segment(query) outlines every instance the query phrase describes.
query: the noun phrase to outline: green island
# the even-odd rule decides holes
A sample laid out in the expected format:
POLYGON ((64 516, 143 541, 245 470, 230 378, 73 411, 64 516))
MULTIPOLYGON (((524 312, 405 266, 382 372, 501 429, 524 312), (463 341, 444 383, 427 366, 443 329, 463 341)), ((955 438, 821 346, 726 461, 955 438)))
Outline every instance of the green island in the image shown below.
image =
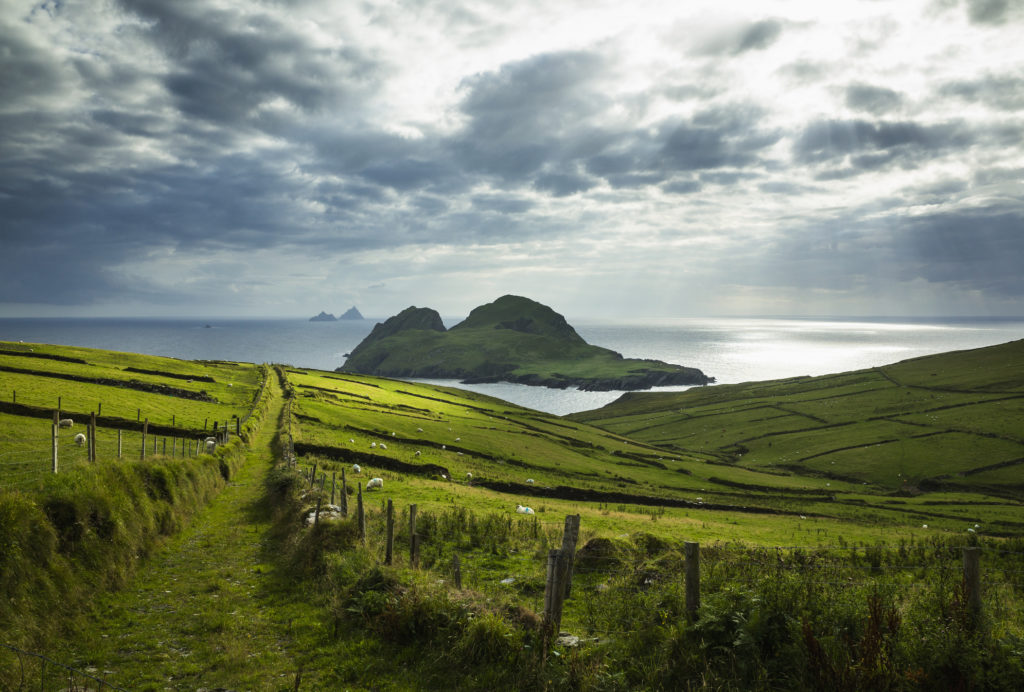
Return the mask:
POLYGON ((345 363, 336 371, 394 377, 457 379, 467 383, 507 382, 556 388, 577 387, 584 390, 632 390, 674 385, 705 385, 715 380, 697 369, 646 359, 628 359, 609 349, 587 344, 559 313, 529 298, 507 295, 474 309, 463 322, 446 330, 439 314, 430 308, 411 307, 375 326, 371 333, 350 353, 345 363))
POLYGON ((422 689, 743 690, 1019 690, 1024 683, 1024 340, 997 346, 930 356, 861 371, 661 393, 631 392, 602 409, 559 417, 458 389, 366 375, 223 361, 192 361, 45 344, 0 343, 0 689, 91 689, 418 690, 422 689), (573 548, 566 527, 578 515, 580 528, 573 548), (564 599, 557 620, 549 602, 564 599))

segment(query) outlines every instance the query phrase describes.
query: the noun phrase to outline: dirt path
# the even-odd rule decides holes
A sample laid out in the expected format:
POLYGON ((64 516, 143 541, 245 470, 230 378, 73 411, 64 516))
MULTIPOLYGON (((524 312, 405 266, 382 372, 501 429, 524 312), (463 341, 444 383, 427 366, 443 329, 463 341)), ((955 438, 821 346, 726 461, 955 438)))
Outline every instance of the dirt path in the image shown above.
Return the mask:
POLYGON ((319 610, 305 602, 269 553, 274 548, 269 542, 270 519, 262 503, 264 475, 273 466, 272 439, 283 404, 277 381, 270 380, 277 390, 269 413, 236 476, 187 528, 152 555, 125 589, 99 598, 85 619, 79 639, 59 644, 63 660, 127 689, 292 689, 300 666, 310 667, 310 655, 324 639, 319 610))

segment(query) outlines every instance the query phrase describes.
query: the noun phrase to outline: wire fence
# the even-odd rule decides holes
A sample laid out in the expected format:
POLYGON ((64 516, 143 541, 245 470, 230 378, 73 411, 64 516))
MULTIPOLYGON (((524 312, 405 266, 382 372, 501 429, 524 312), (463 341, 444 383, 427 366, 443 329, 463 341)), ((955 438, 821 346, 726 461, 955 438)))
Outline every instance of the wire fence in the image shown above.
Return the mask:
MULTIPOLYGON (((29 491, 39 487, 49 473, 62 473, 91 464, 90 454, 94 460, 108 462, 124 459, 142 459, 155 456, 192 458, 204 452, 213 452, 217 445, 227 441, 230 434, 228 423, 214 423, 215 430, 197 432, 182 430, 176 435, 148 434, 145 424, 142 431, 96 426, 93 440, 89 440, 90 424, 69 420, 70 427, 58 427, 55 432, 50 424, 35 420, 22 428, 36 432, 33 437, 22 435, 4 438, 0 446, 0 490, 16 490, 29 491)), ((236 433, 253 414, 260 401, 266 386, 269 368, 262 368, 263 377, 249 410, 241 419, 235 419, 236 433)))

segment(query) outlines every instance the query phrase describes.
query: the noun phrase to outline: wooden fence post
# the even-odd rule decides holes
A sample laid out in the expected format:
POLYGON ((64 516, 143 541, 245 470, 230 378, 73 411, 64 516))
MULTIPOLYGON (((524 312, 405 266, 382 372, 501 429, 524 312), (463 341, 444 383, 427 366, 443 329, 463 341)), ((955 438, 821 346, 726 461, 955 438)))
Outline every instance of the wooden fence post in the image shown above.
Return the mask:
POLYGON ((137 409, 137 422, 140 421, 141 421, 141 408, 137 409))
POLYGON ((347 484, 345 471, 343 467, 342 472, 342 478, 340 502, 342 516, 347 518, 348 514, 347 489, 347 484))
POLYGON ((700 599, 699 568, 699 542, 684 542, 685 573, 685 591, 686 609, 689 619, 695 619, 699 609, 700 599))
POLYGON ((96 413, 91 411, 90 420, 90 431, 89 438, 87 441, 89 462, 96 462, 96 413))
POLYGON ((545 589, 543 622, 546 641, 559 629, 560 625, 565 590, 564 585, 565 563, 565 557, 562 551, 557 549, 549 551, 548 557, 545 589))
POLYGON ((457 553, 453 557, 452 567, 453 571, 453 578, 456 589, 462 589, 461 568, 460 559, 457 553))
POLYGON ((385 565, 392 565, 393 561, 394 527, 394 508, 392 499, 388 499, 386 513, 386 538, 385 565))
POLYGON ((315 476, 317 468, 318 462, 314 462, 310 475, 309 489, 312 489, 313 485, 315 481, 315 476))
POLYGON ((365 544, 365 520, 364 507, 362 493, 362 484, 357 484, 357 521, 360 540, 365 544))
POLYGON ((336 478, 336 472, 332 470, 332 480, 331 493, 330 504, 335 505, 336 478))
POLYGON ((145 460, 146 444, 146 438, 148 431, 148 417, 143 425, 142 434, 141 453, 140 460, 145 460))
POLYGON ((52 473, 56 474, 58 471, 58 461, 59 419, 59 411, 54 411, 52 435, 52 473))
POLYGON ((980 622, 982 613, 981 590, 980 557, 981 549, 977 547, 964 547, 962 552, 963 556, 963 575, 969 621, 971 628, 977 627, 980 622))
POLYGON ((120 459, 122 458, 122 430, 118 428, 117 435, 117 458, 120 459))
MULTIPOLYGON (((166 456, 167 450, 167 439, 165 436, 162 441, 162 453, 165 457, 166 456)), ((173 446, 172 448, 172 453, 173 451, 173 446)))
POLYGON ((102 402, 98 402, 97 415, 102 415, 102 402))
POLYGON ((410 553, 410 565, 414 564, 415 552, 414 538, 416 531, 416 517, 418 508, 416 504, 412 504, 409 508, 409 519, 410 553))
POLYGON ((172 414, 172 427, 176 427, 176 414, 172 414))
POLYGON ((580 522, 580 514, 574 515, 567 515, 565 519, 562 546, 562 551, 566 560, 566 569, 564 598, 568 598, 571 594, 571 587, 574 563, 574 558, 579 534, 580 522))

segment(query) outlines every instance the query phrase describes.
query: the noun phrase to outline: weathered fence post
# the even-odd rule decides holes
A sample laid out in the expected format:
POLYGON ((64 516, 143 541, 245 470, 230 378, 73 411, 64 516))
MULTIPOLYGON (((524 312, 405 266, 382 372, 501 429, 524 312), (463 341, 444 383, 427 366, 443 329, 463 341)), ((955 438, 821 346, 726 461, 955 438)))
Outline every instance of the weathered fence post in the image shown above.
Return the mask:
POLYGON ((318 462, 314 462, 310 475, 309 489, 312 489, 313 485, 315 481, 315 476, 317 468, 318 462))
POLYGON ((364 507, 362 493, 362 484, 357 484, 357 521, 360 540, 365 543, 365 520, 364 507))
POLYGON ((96 413, 91 411, 90 418, 89 428, 90 426, 89 437, 87 441, 88 449, 88 457, 90 462, 96 462, 96 413))
POLYGON ((336 478, 336 472, 332 470, 332 478, 331 495, 330 504, 335 505, 336 478))
POLYGON ((148 417, 143 425, 142 433, 142 437, 141 452, 140 460, 145 460, 146 444, 146 438, 148 431, 148 417))
POLYGON ((118 428, 117 435, 117 458, 120 459, 122 458, 122 430, 118 428))
POLYGON ((347 484, 345 471, 343 467, 342 472, 342 478, 340 502, 342 516, 347 518, 348 514, 347 489, 347 484))
POLYGON ((97 415, 102 415, 102 402, 98 402, 97 415))
POLYGON ((410 565, 414 565, 416 554, 414 537, 416 533, 416 517, 418 508, 416 504, 412 504, 409 508, 409 520, 410 554, 410 565))
POLYGON ((545 589, 543 622, 546 641, 559 630, 565 593, 564 582, 565 567, 566 561, 563 552, 557 549, 549 550, 548 558, 545 589))
POLYGON ((453 573, 453 578, 456 589, 462 589, 461 568, 460 559, 457 553, 453 557, 452 565, 453 573))
POLYGON ((982 613, 981 590, 980 557, 981 549, 977 547, 963 547, 963 575, 969 621, 972 628, 977 627, 980 622, 982 613))
POLYGON ((59 424, 59 411, 55 411, 53 419, 52 440, 52 471, 55 475, 58 471, 58 456, 59 424))
POLYGON ((686 610, 689 618, 694 619, 699 609, 700 599, 699 568, 699 542, 684 542, 685 573, 685 590, 686 610))
MULTIPOLYGON (((162 453, 165 457, 166 456, 167 450, 167 439, 165 436, 162 441, 162 453)), ((173 446, 172 448, 172 453, 173 451, 173 446)))
POLYGON ((140 421, 141 421, 141 408, 137 409, 137 422, 140 421))
POLYGON ((172 427, 176 427, 176 414, 172 414, 172 427))
POLYGON ((562 546, 562 551, 566 560, 566 569, 564 598, 568 598, 571 594, 571 587, 574 563, 574 559, 579 532, 580 524, 580 514, 574 515, 567 515, 565 519, 562 546))
POLYGON ((393 561, 394 525, 394 508, 392 499, 388 499, 386 513, 386 538, 385 561, 385 565, 392 565, 393 561))

